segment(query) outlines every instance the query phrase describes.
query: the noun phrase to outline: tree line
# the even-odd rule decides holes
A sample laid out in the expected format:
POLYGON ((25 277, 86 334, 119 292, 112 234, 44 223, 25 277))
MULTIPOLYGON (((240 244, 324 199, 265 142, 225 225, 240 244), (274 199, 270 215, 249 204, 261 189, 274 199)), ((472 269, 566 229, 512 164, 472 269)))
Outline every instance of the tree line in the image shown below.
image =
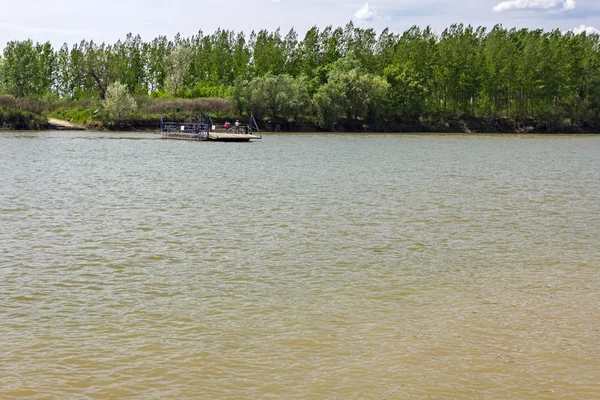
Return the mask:
POLYGON ((401 34, 358 27, 351 22, 344 27, 311 28, 302 38, 292 29, 286 34, 261 30, 248 35, 220 29, 210 35, 202 33, 186 38, 178 35, 172 39, 160 36, 149 42, 131 34, 113 44, 84 41, 71 46, 66 44, 56 51, 49 43, 35 43, 30 40, 8 42, 0 59, 0 92, 19 98, 60 99, 105 99, 109 85, 119 82, 135 98, 189 98, 212 97, 231 99, 239 114, 253 112, 257 117, 283 124, 309 120, 328 130, 341 121, 356 126, 374 126, 394 120, 436 118, 436 116, 530 119, 549 121, 560 124, 596 124, 600 119, 600 36, 567 32, 520 29, 506 29, 499 25, 491 29, 454 24, 438 35, 430 28, 413 27, 401 34))

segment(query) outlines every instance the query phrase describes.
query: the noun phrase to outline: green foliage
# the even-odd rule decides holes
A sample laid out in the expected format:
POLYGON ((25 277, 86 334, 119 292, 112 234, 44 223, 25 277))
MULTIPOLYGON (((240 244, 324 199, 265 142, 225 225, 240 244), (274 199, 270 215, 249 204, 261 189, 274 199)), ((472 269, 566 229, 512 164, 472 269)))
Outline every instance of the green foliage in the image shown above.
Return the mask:
POLYGON ((27 111, 11 108, 0 107, 0 127, 3 128, 21 130, 25 129, 30 130, 34 129, 34 130, 43 128, 47 124, 47 120, 44 116, 27 111))
POLYGON ((55 66, 56 61, 54 52, 49 43, 41 44, 35 44, 30 40, 20 42, 14 41, 8 43, 4 50, 1 74, 2 78, 3 87, 6 92, 17 97, 35 97, 42 96, 50 90, 54 82, 55 66))
POLYGON ((249 86, 249 109, 258 117, 267 117, 276 122, 287 122, 293 119, 297 120, 299 114, 302 114, 309 105, 309 100, 306 84, 306 77, 300 77, 296 79, 287 74, 275 75, 269 72, 263 77, 257 78, 252 81, 249 86))
POLYGON ((285 43, 281 36, 278 28, 275 32, 270 33, 265 30, 260 31, 256 35, 253 31, 250 37, 250 43, 253 50, 253 56, 251 65, 253 75, 259 77, 263 76, 269 72, 276 74, 280 74, 284 72, 284 68, 287 56, 285 43))
POLYGON ((315 122, 323 129, 333 129, 338 120, 343 117, 344 109, 344 88, 339 84, 331 82, 320 87, 319 89, 313 98, 313 105, 315 122))
POLYGON ((192 52, 190 48, 186 46, 180 46, 174 49, 173 49, 168 59, 167 66, 167 75, 164 84, 165 88, 165 92, 174 97, 176 97, 183 92, 183 87, 188 74, 188 70, 192 54, 192 52))
POLYGON ((74 106, 72 107, 68 107, 60 108, 49 113, 50 117, 68 121, 76 124, 83 125, 87 125, 93 123, 97 115, 98 107, 86 107, 74 106))
MULTIPOLYGON (((163 36, 144 43, 139 36, 131 34, 113 44, 85 41, 55 50, 47 43, 35 43, 30 40, 8 42, 0 59, 0 92, 18 98, 34 98, 50 102, 43 104, 57 110, 52 100, 100 100, 106 98, 110 85, 121 81, 129 94, 141 99, 198 98, 229 98, 238 113, 254 111, 257 115, 279 122, 312 120, 328 130, 337 122, 357 127, 377 124, 383 120, 421 119, 426 124, 432 121, 469 117, 526 119, 535 119, 540 126, 550 129, 563 129, 600 123, 600 36, 525 29, 506 29, 499 25, 490 30, 455 24, 436 36, 430 28, 413 27, 400 35, 384 30, 380 33, 349 24, 343 27, 310 28, 301 38, 293 29, 286 34, 264 30, 248 35, 220 29, 207 35, 202 32, 186 39, 178 35, 171 40, 163 36)), ((93 118, 84 108, 68 118, 79 120, 93 118)))
POLYGON ((129 92, 126 85, 120 83, 120 82, 116 82, 107 87, 105 98, 101 104, 108 122, 118 125, 122 124, 127 118, 131 118, 137 110, 137 104, 135 100, 129 92))
POLYGON ((443 132, 448 130, 450 125, 446 122, 442 116, 433 114, 434 115, 428 115, 420 116, 419 119, 420 123, 428 130, 431 131, 443 132))
POLYGON ((244 112, 250 113, 251 109, 252 90, 250 86, 250 82, 246 79, 238 78, 230 92, 230 97, 237 110, 240 114, 244 112))
POLYGON ((371 120, 375 120, 379 113, 381 104, 386 96, 389 86, 385 79, 365 72, 357 59, 352 56, 348 56, 338 60, 334 63, 327 83, 317 92, 319 104, 317 108, 320 114, 319 123, 326 126, 337 121, 331 120, 336 114, 335 110, 340 106, 347 119, 356 121, 370 117, 371 120), (336 104, 333 106, 334 98, 336 104), (327 106, 331 110, 326 110, 327 106))
POLYGON ((187 99, 178 98, 172 99, 168 98, 156 99, 138 98, 138 111, 143 115, 152 115, 157 117, 161 114, 165 115, 171 113, 175 119, 178 114, 183 118, 190 116, 196 117, 200 114, 205 114, 210 113, 214 116, 220 114, 229 116, 235 115, 234 106, 229 100, 220 98, 209 98, 187 99), (180 113, 175 112, 179 107, 180 113))

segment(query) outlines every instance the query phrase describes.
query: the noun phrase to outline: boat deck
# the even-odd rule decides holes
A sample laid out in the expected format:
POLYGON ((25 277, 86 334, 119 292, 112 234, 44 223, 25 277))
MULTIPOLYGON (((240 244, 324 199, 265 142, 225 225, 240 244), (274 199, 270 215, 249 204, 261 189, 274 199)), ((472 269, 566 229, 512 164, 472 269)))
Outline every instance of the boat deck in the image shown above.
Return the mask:
POLYGON ((262 139, 262 137, 257 135, 249 134, 224 133, 219 133, 211 132, 208 137, 209 140, 218 141, 237 142, 241 142, 259 139, 262 139))
POLYGON ((209 141, 236 142, 246 142, 253 140, 262 139, 262 137, 257 135, 249 134, 220 133, 210 132, 212 133, 202 132, 162 132, 162 138, 165 139, 184 140, 193 141, 209 141))

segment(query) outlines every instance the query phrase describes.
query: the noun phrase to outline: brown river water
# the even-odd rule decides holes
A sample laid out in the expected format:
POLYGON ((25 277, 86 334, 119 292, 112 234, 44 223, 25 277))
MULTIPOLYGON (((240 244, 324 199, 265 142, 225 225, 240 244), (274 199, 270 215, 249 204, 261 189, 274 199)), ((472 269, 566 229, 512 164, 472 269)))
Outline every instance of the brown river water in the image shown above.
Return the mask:
POLYGON ((262 141, 250 143, 214 143, 159 140, 155 134, 70 132, 18 133, 0 131, 0 399, 397 399, 420 398, 485 399, 600 399, 600 136, 434 135, 264 135, 262 141))

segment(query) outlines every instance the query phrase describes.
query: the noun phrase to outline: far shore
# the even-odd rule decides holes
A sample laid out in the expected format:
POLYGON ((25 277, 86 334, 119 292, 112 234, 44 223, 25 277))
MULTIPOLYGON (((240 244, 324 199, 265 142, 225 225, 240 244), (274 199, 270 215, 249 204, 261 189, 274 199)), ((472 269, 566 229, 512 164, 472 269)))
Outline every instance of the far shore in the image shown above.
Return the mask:
MULTIPOLYGON (((369 131, 266 131, 255 131, 255 134, 262 135, 283 135, 287 136, 302 135, 344 135, 353 136, 366 135, 370 136, 385 135, 433 136, 437 135, 460 136, 497 135, 536 136, 553 136, 586 135, 600 135, 600 132, 496 132, 453 132, 423 131, 419 132, 401 131, 387 131, 383 132, 369 131)), ((106 133, 107 134, 122 134, 126 133, 133 134, 153 134, 160 135, 160 131, 156 129, 149 129, 145 128, 137 129, 112 130, 104 129, 84 129, 52 128, 33 130, 17 130, 0 128, 0 133, 33 133, 56 132, 106 133)))
MULTIPOLYGON (((391 134, 600 134, 600 126, 580 125, 575 124, 551 126, 544 124, 540 124, 533 120, 523 120, 483 118, 439 118, 435 121, 418 119, 408 120, 383 121, 374 127, 358 122, 343 122, 331 129, 323 129, 315 124, 307 123, 294 123, 278 124, 266 122, 261 122, 255 132, 275 134, 300 134, 304 133, 339 134, 343 133, 354 134, 368 133, 391 134)), ((0 127, 0 131, 47 131, 51 130, 72 131, 115 132, 160 132, 160 120, 130 120, 117 125, 87 124, 78 124, 71 121, 55 118, 49 118, 45 121, 37 124, 23 124, 19 126, 8 126, 0 127)), ((213 124, 217 132, 224 131, 223 125, 225 121, 215 120, 213 124)), ((243 125, 248 119, 240 118, 243 125)))
MULTIPOLYGON (((434 134, 438 133, 449 134, 600 134, 600 126, 583 126, 571 125, 558 128, 538 124, 532 120, 527 120, 472 118, 463 119, 457 118, 448 118, 437 120, 435 126, 416 120, 392 121, 375 126, 352 124, 341 124, 333 129, 323 129, 316 125, 305 123, 289 123, 283 126, 281 124, 265 123, 262 129, 255 129, 255 131, 262 133, 292 134, 297 133, 356 133, 425 134, 434 134)), ((160 121, 140 123, 134 121, 117 126, 111 127, 92 125, 80 125, 64 120, 50 118, 47 125, 39 130, 60 130, 120 132, 160 132, 160 121)), ((217 131, 222 130, 224 121, 215 121, 214 125, 217 131)))

